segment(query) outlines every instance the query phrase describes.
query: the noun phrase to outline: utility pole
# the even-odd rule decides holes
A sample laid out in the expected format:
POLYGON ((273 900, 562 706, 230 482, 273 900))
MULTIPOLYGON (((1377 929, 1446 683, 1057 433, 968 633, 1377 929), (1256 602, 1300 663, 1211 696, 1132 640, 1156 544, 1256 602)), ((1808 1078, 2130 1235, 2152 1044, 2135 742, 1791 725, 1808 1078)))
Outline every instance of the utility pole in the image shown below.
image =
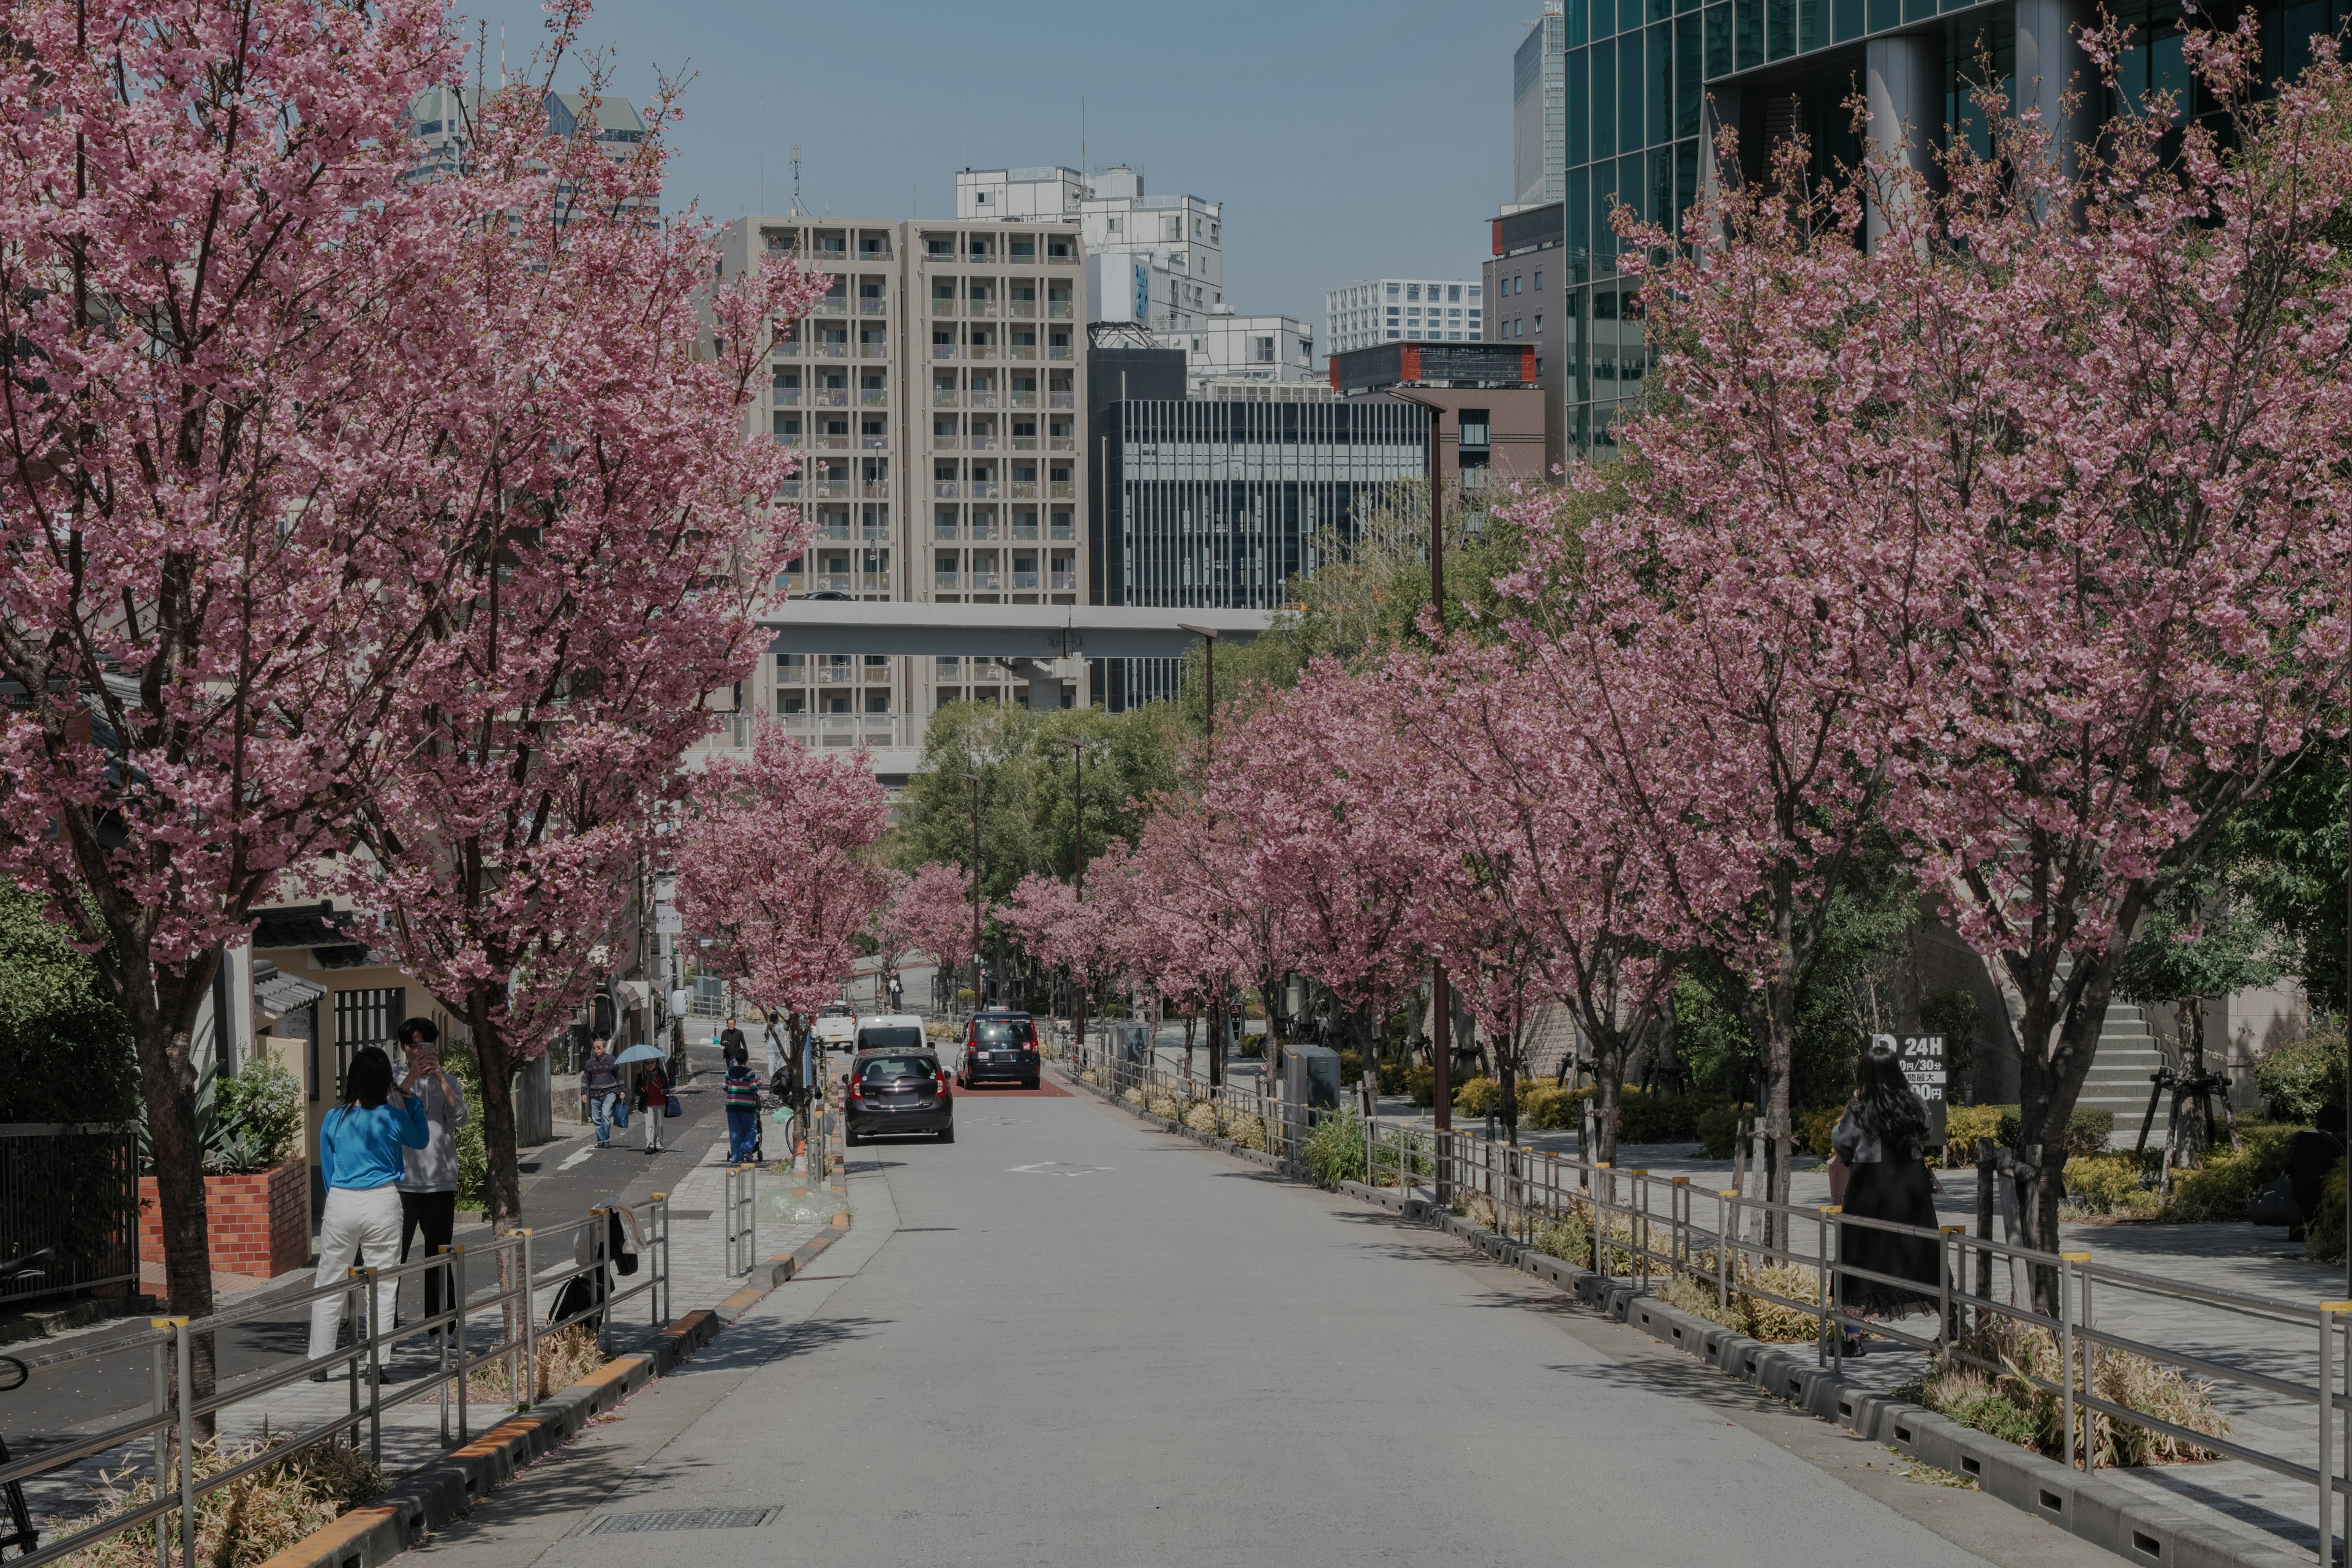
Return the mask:
POLYGON ((971 784, 972 875, 972 954, 974 983, 974 1010, 978 1011, 983 1004, 981 965, 982 902, 980 855, 980 798, 981 778, 976 772, 967 771, 963 776, 971 784))
MULTIPOLYGON (((1085 835, 1083 782, 1084 739, 1063 737, 1061 742, 1072 748, 1074 762, 1074 889, 1076 900, 1082 904, 1087 852, 1085 835)), ((1083 1053, 1087 1015, 1087 984, 1083 971, 1073 973, 1075 997, 1074 1015, 1076 1042, 1083 1053)))

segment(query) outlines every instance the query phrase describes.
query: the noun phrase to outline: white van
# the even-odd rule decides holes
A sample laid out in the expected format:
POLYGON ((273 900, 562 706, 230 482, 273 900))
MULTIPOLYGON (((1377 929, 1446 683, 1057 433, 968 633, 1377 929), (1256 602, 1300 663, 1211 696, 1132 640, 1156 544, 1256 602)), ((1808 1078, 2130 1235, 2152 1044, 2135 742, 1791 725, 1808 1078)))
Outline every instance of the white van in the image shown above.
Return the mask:
POLYGON ((861 1053, 870 1050, 917 1051, 930 1049, 925 1033, 924 1020, 919 1016, 900 1014, 863 1015, 856 1018, 853 1050, 861 1053))

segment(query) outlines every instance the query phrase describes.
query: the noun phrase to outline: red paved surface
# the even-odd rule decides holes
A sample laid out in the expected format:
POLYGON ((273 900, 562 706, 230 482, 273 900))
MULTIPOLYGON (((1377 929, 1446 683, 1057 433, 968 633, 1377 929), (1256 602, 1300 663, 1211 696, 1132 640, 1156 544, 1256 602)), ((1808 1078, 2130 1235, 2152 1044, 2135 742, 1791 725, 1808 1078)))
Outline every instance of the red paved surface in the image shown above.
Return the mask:
POLYGON ((1030 1089, 1005 1083, 991 1083, 967 1088, 958 1081, 954 1090, 957 1096, 975 1101, 1004 1098, 1029 1098, 1068 1097, 1068 1091, 1046 1079, 1041 1079, 1040 1088, 1030 1089))

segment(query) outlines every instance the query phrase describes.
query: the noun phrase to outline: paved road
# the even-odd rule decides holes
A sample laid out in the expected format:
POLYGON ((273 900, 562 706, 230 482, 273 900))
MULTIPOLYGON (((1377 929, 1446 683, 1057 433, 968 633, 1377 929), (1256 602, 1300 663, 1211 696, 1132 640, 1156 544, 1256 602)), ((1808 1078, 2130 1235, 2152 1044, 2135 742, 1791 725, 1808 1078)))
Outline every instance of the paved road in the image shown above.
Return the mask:
POLYGON ((1153 1131, 1088 1098, 958 1096, 959 1141, 861 1147, 852 1171, 856 1227, 814 1273, 781 1289, 680 1376, 667 1379, 425 1549, 429 1568, 634 1568, 649 1549, 709 1568, 792 1563, 1045 1564, 1716 1563, 1817 1568, 1822 1561, 2084 1565, 2113 1560, 1986 1497, 1896 1478, 1895 1456, 1709 1375, 1631 1331, 1574 1311, 1526 1278, 1473 1261, 1455 1245, 1153 1131), (605 1529, 620 1516, 696 1509, 774 1510, 761 1524, 649 1537, 605 1529))

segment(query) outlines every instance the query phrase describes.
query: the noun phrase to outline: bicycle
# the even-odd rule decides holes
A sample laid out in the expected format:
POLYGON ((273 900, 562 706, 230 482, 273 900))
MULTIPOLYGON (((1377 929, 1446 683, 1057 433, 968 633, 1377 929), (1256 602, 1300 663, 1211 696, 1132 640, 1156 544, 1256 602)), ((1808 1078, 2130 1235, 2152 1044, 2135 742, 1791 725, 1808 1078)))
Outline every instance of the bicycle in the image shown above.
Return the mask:
MULTIPOLYGON (((9 1547, 16 1546, 21 1558, 32 1555, 38 1546, 38 1532, 34 1529, 22 1485, 13 1479, 0 1489, 0 1500, 5 1501, 5 1530, 0 1530, 0 1557, 5 1557, 9 1547)), ((54 1258, 53 1249, 44 1248, 0 1266, 0 1289, 44 1279, 54 1258)), ((30 1367, 15 1356, 0 1354, 0 1393, 13 1392, 29 1380, 30 1367)), ((4 1436, 0 1436, 0 1468, 12 1461, 4 1436)))

